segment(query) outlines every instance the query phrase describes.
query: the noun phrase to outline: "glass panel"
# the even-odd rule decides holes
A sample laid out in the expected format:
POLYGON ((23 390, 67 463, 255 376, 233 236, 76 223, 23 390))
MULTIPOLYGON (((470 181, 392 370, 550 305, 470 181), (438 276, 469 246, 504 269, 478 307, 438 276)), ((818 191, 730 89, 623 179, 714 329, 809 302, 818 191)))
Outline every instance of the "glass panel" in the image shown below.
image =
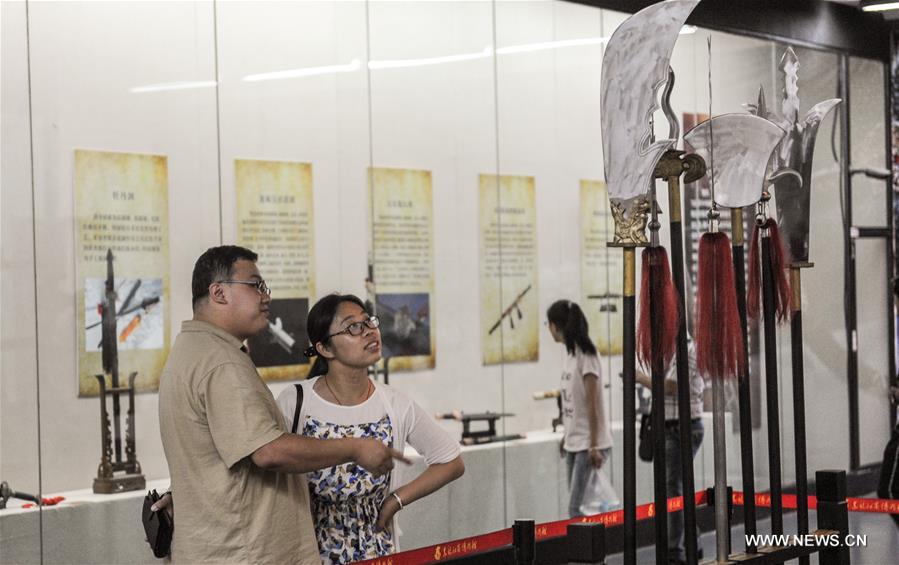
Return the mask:
POLYGON ((883 270, 886 261, 886 240, 871 240, 856 241, 857 273, 865 274, 858 276, 858 368, 860 465, 881 463, 883 455, 883 450, 889 439, 892 425, 889 397, 889 385, 893 378, 888 373, 889 349, 888 326, 892 321, 887 305, 888 279, 883 270))
POLYGON ((229 2, 217 6, 219 74, 222 78, 219 95, 222 195, 222 227, 225 242, 233 241, 253 249, 260 254, 260 270, 273 290, 272 321, 282 325, 290 338, 301 343, 290 347, 289 355, 269 337, 255 341, 254 359, 276 398, 294 380, 305 376, 310 368, 309 360, 300 353, 307 345, 306 314, 317 298, 334 292, 355 294, 365 298, 364 280, 367 252, 366 169, 369 163, 368 100, 365 69, 366 37, 365 5, 358 3, 298 2, 249 3, 229 2), (282 203, 260 203, 277 193, 282 203))
MULTIPOLYGON (((430 413, 471 415, 503 412, 503 364, 484 365, 482 319, 499 316, 499 303, 482 313, 483 295, 498 292, 498 282, 478 276, 483 261, 480 234, 482 184, 496 177, 496 152, 492 5, 484 2, 373 2, 368 5, 371 165, 375 168, 370 183, 371 195, 362 200, 370 207, 375 281, 377 286, 379 314, 384 318, 385 354, 391 355, 390 385, 407 393, 430 413), (428 338, 433 358, 428 360, 428 338), (405 233, 401 241, 392 233, 405 233)), ((465 476, 398 515, 404 550, 508 527, 509 518, 504 509, 506 461, 501 443, 464 449, 465 476)), ((445 419, 440 423, 457 441, 463 435, 463 422, 445 419)), ((487 431, 484 419, 464 424, 472 432, 487 431)), ((425 468, 419 461, 401 477, 408 481, 425 468)), ((510 434, 510 418, 501 418, 495 431, 510 434)), ((362 274, 362 256, 351 272, 362 274)), ((361 238, 343 247, 364 243, 361 238)))
MULTIPOLYGON (((508 520, 531 515, 539 522, 566 516, 567 492, 563 460, 558 457, 558 436, 547 432, 556 407, 545 401, 534 407, 533 392, 559 388, 558 377, 565 354, 563 346, 554 342, 545 324, 547 308, 558 299, 579 300, 578 251, 578 218, 579 179, 598 178, 584 173, 577 155, 571 155, 573 166, 563 173, 559 163, 564 147, 572 147, 567 135, 579 135, 585 129, 570 121, 575 114, 561 109, 560 85, 571 80, 573 69, 584 64, 584 52, 592 53, 598 62, 601 52, 599 46, 557 48, 555 42, 568 38, 597 37, 600 33, 599 12, 582 7, 540 2, 496 3, 496 69, 498 125, 498 167, 501 177, 497 191, 500 257, 503 274, 500 291, 501 312, 512 305, 529 285, 534 285, 520 300, 522 317, 512 311, 500 328, 504 357, 504 411, 516 414, 507 420, 507 431, 521 433, 540 429, 527 444, 510 444, 505 448, 509 471, 506 478, 508 520), (572 26, 576 13, 585 17, 580 28, 572 26), (530 247, 530 238, 536 236, 536 248, 530 247), (533 217, 535 225, 522 218, 533 217)), ((583 109, 584 84, 572 85, 568 102, 583 109)), ((598 102, 589 119, 598 116, 598 102)))
MULTIPOLYGON (((214 22, 213 5, 204 3, 117 3, 30 4, 31 103, 33 112, 34 174, 37 245, 37 290, 40 370, 41 472, 44 495, 60 495, 78 506, 44 510, 43 557, 47 561, 116 562, 128 551, 146 551, 143 531, 134 527, 99 540, 93 532, 108 532, 110 515, 134 525, 144 492, 134 490, 115 501, 90 491, 102 455, 98 422, 100 402, 94 394, 79 395, 79 333, 98 339, 75 321, 94 310, 97 303, 89 304, 80 318, 76 305, 89 299, 77 296, 76 264, 83 259, 76 251, 75 188, 75 149, 163 156, 162 172, 157 171, 167 192, 170 251, 161 272, 150 274, 150 280, 169 277, 171 306, 162 298, 159 308, 173 318, 158 320, 177 333, 178 321, 192 317, 189 290, 192 264, 203 249, 220 242, 216 122, 214 22)), ((135 400, 136 456, 150 487, 166 489, 168 471, 159 436, 157 394, 138 394, 135 400)), ((122 378, 135 368, 120 345, 119 356, 122 378)), ((138 276, 116 263, 116 282, 138 276)), ((122 395, 121 431, 124 438, 128 400, 122 395)), ((118 243, 109 242, 119 260, 128 253, 118 243)), ((100 373, 99 354, 90 369, 100 373)), ((158 375, 139 374, 139 378, 157 379, 158 375)), ((138 188, 132 196, 144 196, 138 188)))
POLYGON ((852 221, 854 226, 866 226, 883 227, 887 225, 888 211, 886 193, 890 186, 887 180, 874 178, 864 169, 874 169, 880 172, 886 172, 887 163, 885 103, 885 77, 884 64, 878 61, 849 57, 849 74, 851 113, 851 170, 864 171, 852 175, 852 221))
MULTIPOLYGON (((2 70, 2 133, 3 145, 0 201, 2 254, 0 284, 0 343, 2 348, 0 386, 0 481, 11 490, 36 495, 41 491, 38 408, 37 347, 35 332, 34 262, 32 196, 29 121, 29 96, 27 78, 26 12, 24 3, 3 3, 0 7, 2 70)), ((26 500, 13 498, 6 501, 6 509, 0 509, 0 561, 30 563, 40 561, 40 515, 38 511, 21 509, 26 500)))

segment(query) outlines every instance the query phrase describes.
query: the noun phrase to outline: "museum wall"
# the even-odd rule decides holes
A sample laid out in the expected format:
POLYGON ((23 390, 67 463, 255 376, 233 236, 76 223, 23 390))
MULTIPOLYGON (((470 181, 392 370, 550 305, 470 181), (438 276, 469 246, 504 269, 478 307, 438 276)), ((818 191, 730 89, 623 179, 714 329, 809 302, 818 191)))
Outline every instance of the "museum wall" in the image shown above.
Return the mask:
POLYGON ((35 332, 35 284, 33 256, 33 218, 32 214, 27 49, 24 4, 3 3, 0 21, 0 63, 4 77, 0 83, 2 106, 0 128, 3 144, 0 185, 0 242, 0 264, 2 271, 0 283, 0 366, 2 373, 0 396, 0 477, 15 477, 21 491, 36 492, 39 488, 40 459, 38 437, 39 413, 37 403, 37 342, 35 332))
MULTIPOLYGON (((235 242, 240 234, 236 159, 312 164, 313 299, 336 290, 363 295, 373 238, 370 167, 430 172, 432 220, 432 288, 429 299, 434 367, 391 372, 390 384, 410 394, 430 412, 511 412, 500 421, 500 434, 548 430, 556 402, 531 400, 534 391, 557 388, 564 352, 542 324, 547 307, 561 297, 598 309, 582 289, 581 180, 603 180, 599 98, 603 43, 627 15, 561 2, 240 2, 30 3, 27 28, 24 4, 3 2, 2 315, 0 476, 20 490, 50 493, 89 488, 99 461, 98 399, 79 394, 75 149, 165 155, 168 197, 168 334, 172 341, 191 314, 189 291, 193 262, 206 247, 235 242), (537 270, 532 307, 498 330, 507 337, 536 323, 539 336, 535 359, 484 364, 483 313, 501 315, 503 309, 481 299, 494 291, 508 304, 520 289, 482 279, 479 175, 533 177, 537 270)), ((816 147, 810 269, 803 274, 809 469, 849 467, 839 166, 830 154, 834 112, 822 123, 816 147)), ((770 107, 779 109, 782 44, 693 28, 680 35, 671 62, 678 78, 671 102, 677 115, 709 113, 708 37, 712 35, 712 113, 742 112, 764 85, 770 107)), ((886 439, 886 297, 883 247, 862 241, 858 245, 860 374, 863 463, 875 462, 886 439)), ((875 61, 852 59, 852 163, 884 166, 883 65, 875 61)), ((801 113, 837 92, 837 54, 799 48, 801 113)), ((168 477, 158 431, 156 393, 137 394, 137 454, 148 480, 168 477)), ((793 481, 789 327, 778 332, 778 367, 785 482, 793 481)), ((853 205, 856 224, 885 223, 883 186, 857 177, 853 205)), ((620 354, 602 359, 610 420, 621 420, 620 354)), ((765 427, 755 428, 757 490, 766 488, 765 427)), ((738 435, 733 429, 729 439, 729 474, 735 487, 741 486, 738 435)), ((764 380, 759 372, 754 387, 759 422, 764 422, 764 380)), ((275 396, 293 381, 276 379, 269 384, 275 396)), ((503 461, 504 477, 528 472, 503 461)), ((663 115, 656 114, 656 133, 668 132, 663 115)), ((461 434, 460 423, 442 422, 451 435, 461 434)), ((613 451, 612 465, 621 468, 620 447, 613 451)), ((608 331, 613 318, 597 315, 608 331)))
MULTIPOLYGON (((88 488, 100 460, 98 398, 78 398, 77 362, 74 197, 74 149, 89 149, 167 155, 171 252, 170 273, 173 288, 188 289, 193 259, 208 246, 217 244, 220 238, 215 89, 188 89, 159 93, 134 93, 129 90, 140 85, 186 80, 213 80, 215 69, 211 4, 90 4, 74 3, 66 5, 30 4, 30 93, 33 145, 34 250, 32 282, 36 276, 42 483, 44 492, 88 488)), ((158 433, 156 394, 140 394, 136 400, 138 457, 148 478, 167 474, 158 433)), ((189 292, 170 292, 175 332, 181 319, 190 317, 189 292)), ((4 460, 17 453, 21 434, 4 430, 4 460)), ((30 284, 18 285, 8 304, 27 303, 30 284)), ((30 183, 16 181, 3 185, 30 200, 30 183)), ((34 373, 15 367, 14 380, 34 373)), ((22 240, 4 239, 4 249, 22 240)), ((28 479, 12 476, 7 480, 12 484, 28 479)), ((14 211, 4 205, 4 215, 14 211)))

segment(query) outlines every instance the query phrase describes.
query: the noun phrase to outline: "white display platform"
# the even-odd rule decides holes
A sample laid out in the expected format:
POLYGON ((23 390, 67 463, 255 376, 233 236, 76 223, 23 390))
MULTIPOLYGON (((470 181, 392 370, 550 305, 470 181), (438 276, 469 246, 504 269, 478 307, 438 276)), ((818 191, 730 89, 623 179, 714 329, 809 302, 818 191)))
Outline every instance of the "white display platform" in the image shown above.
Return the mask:
MULTIPOLYGON (((565 518, 568 498, 564 460, 559 457, 559 443, 563 434, 547 430, 529 433, 523 440, 462 447, 466 471, 463 477, 428 497, 411 504, 398 515, 400 549, 410 549, 507 528, 516 518, 533 518, 539 523, 565 518)), ((157 563, 146 542, 140 519, 144 491, 104 495, 97 495, 87 489, 44 496, 65 496, 65 501, 53 507, 23 509, 20 501, 10 501, 10 507, 0 511, 0 563, 40 563, 41 529, 43 533, 43 561, 49 563, 157 563)), ((696 490, 712 485, 711 413, 703 416, 706 437, 694 462, 696 490)), ((614 447, 610 463, 612 481, 620 497, 622 481, 621 449, 623 425, 616 421, 612 426, 614 447)), ((652 497, 652 464, 637 462, 637 503, 650 502, 652 497)), ((423 459, 409 448, 412 466, 398 466, 403 476, 414 476, 426 468, 423 459)), ((167 490, 169 479, 148 481, 147 489, 167 490)), ((739 463, 731 459, 732 469, 739 463)), ((739 453, 730 446, 730 453, 739 453)), ((730 430, 729 413, 726 424, 730 430)))
MULTIPOLYGON (((509 527, 515 519, 533 518, 538 523, 552 521, 567 517, 568 492, 565 462, 559 455, 559 445, 563 433, 546 430, 529 433, 525 439, 462 448, 466 471, 463 477, 425 499, 411 504, 398 515, 401 549, 406 550, 485 533, 509 527), (505 514, 502 505, 504 493, 506 497, 505 514)), ((703 419, 706 435, 694 461, 696 491, 713 485, 712 414, 704 412, 703 419)), ((619 421, 612 423, 613 448, 610 464, 612 482, 620 497, 622 493, 623 471, 621 446, 623 442, 623 424, 619 421)), ((653 501, 652 463, 637 462, 637 504, 653 501)), ((735 486, 739 480, 739 445, 728 445, 730 483, 735 486)), ((413 466, 400 472, 414 476, 424 470, 424 462, 415 455, 413 466)), ((731 414, 727 413, 724 429, 731 430, 731 414)), ((729 441, 736 436, 728 434, 729 441)))

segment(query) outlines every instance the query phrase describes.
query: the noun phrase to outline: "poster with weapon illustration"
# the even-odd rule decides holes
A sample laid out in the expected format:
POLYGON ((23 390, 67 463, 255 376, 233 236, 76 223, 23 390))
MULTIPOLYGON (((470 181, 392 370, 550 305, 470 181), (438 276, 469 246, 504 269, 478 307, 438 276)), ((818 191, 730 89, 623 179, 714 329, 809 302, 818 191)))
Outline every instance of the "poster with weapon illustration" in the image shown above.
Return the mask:
POLYGON ((299 365, 309 365, 310 361, 302 353, 304 347, 308 342, 306 323, 309 307, 309 298, 283 298, 272 300, 269 306, 270 318, 266 331, 249 339, 247 343, 251 358, 258 368, 281 367, 291 367, 299 365))
POLYGON ((481 334, 484 364, 537 361, 539 356, 539 334, 540 316, 537 297, 536 191, 534 177, 481 174, 480 179, 479 194, 481 297, 481 334))
POLYGON ((377 311, 381 321, 381 332, 384 357, 388 357, 428 355, 431 351, 430 308, 430 295, 426 293, 399 293, 395 294, 378 294, 377 299, 378 307, 377 311))
MULTIPOLYGON (((117 279, 116 333, 119 350, 142 349, 159 349, 163 347, 164 341, 162 286, 162 278, 149 278, 145 279, 117 279)), ((105 279, 97 278, 90 278, 85 281, 85 303, 88 307, 85 313, 85 345, 88 352, 102 352, 102 310, 105 299, 105 279)))
POLYGON ((310 362, 301 352, 307 346, 306 323, 310 299, 315 295, 313 189, 313 172, 311 163, 238 159, 234 163, 236 198, 236 222, 238 243, 256 251, 259 256, 257 264, 268 285, 272 290, 269 322, 266 330, 247 341, 249 352, 263 379, 267 381, 300 379, 308 374, 310 362))
POLYGON ((434 368, 436 361, 436 332, 432 297, 434 289, 434 265, 432 179, 430 171, 406 169, 372 168, 370 174, 373 238, 366 284, 371 313, 380 317, 384 359, 389 358, 389 371, 396 372, 434 368))
POLYGON ((115 298, 115 333, 120 365, 138 373, 134 388, 140 392, 157 390, 160 375, 168 354, 170 329, 167 158, 163 156, 79 149, 75 151, 74 169, 75 200, 76 330, 78 346, 78 395, 82 397, 99 395, 99 384, 95 375, 103 373, 101 340, 102 332, 102 309, 107 301, 105 292, 108 274, 113 268, 117 275, 112 281, 115 298))

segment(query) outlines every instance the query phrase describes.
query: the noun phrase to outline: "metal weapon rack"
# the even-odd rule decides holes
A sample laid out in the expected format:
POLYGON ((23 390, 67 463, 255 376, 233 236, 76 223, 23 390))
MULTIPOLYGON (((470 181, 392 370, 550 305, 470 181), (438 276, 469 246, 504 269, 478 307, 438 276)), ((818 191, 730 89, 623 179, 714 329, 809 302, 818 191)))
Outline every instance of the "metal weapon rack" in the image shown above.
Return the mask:
POLYGON ((472 445, 505 441, 524 438, 521 434, 497 435, 496 427, 496 423, 500 418, 508 416, 515 416, 511 413, 499 413, 489 412, 468 414, 460 411, 454 411, 449 413, 439 413, 434 416, 438 419, 449 419, 461 421, 463 425, 463 431, 460 443, 464 445, 472 445), (471 425, 474 422, 482 422, 487 421, 487 429, 471 431, 471 425))
POLYGON ((104 301, 102 305, 102 356, 104 373, 96 375, 99 386, 101 446, 101 459, 98 468, 98 474, 93 483, 93 493, 106 494, 145 489, 146 482, 136 455, 135 427, 134 388, 137 372, 130 373, 127 386, 120 386, 117 350, 117 337, 116 294, 112 251, 107 251, 107 275, 104 301), (122 457, 121 418, 120 397, 127 393, 129 404, 126 418, 125 441, 125 460, 122 457), (112 397, 112 431, 107 404, 107 397, 112 397), (109 375, 111 386, 107 388, 107 375, 109 375))

